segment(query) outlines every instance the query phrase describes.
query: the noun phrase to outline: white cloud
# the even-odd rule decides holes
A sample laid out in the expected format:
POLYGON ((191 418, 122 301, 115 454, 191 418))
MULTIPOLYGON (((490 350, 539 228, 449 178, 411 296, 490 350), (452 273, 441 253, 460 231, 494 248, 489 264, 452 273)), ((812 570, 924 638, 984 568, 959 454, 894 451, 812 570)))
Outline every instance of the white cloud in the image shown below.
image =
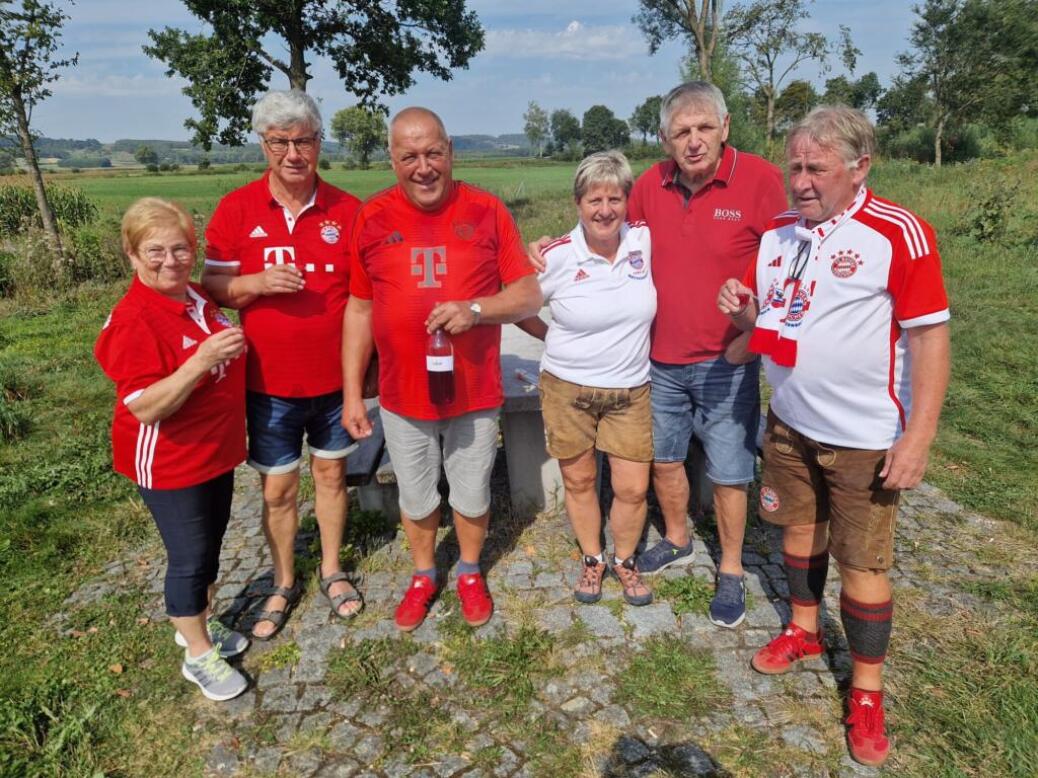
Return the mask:
POLYGON ((55 99, 77 97, 121 98, 128 97, 154 97, 160 95, 180 95, 180 89, 187 83, 179 79, 140 75, 128 76, 112 74, 94 77, 85 77, 81 74, 61 78, 52 87, 55 99))
POLYGON ((507 29, 489 30, 486 35, 486 49, 483 56, 516 59, 556 59, 590 61, 618 61, 646 54, 645 45, 638 33, 630 26, 602 26, 586 25, 577 20, 572 20, 560 31, 552 31, 528 29, 507 29))

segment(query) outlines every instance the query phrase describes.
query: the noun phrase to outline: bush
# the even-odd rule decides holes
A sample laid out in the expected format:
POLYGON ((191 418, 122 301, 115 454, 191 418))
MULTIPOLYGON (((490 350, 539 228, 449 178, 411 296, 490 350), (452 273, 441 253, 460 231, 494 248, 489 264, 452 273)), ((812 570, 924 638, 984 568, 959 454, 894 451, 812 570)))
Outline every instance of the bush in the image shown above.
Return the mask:
MULTIPOLYGON (((3 185, 0 189, 0 233, 7 235, 14 235, 25 232, 29 224, 42 227, 38 212, 35 194, 31 188, 25 186, 3 185)), ((74 228, 94 222, 98 218, 98 208, 77 188, 58 185, 46 187, 48 198, 56 218, 64 228, 74 228)))
POLYGON ((8 252, 0 251, 0 297, 7 297, 12 296, 15 288, 15 284, 12 272, 12 266, 15 260, 15 255, 8 252))
POLYGON ((322 170, 328 170, 331 168, 331 164, 329 160, 325 158, 321 158, 319 162, 319 168, 322 170))
POLYGON ((155 174, 159 173, 159 166, 153 163, 146 164, 146 171, 149 173, 155 174))
POLYGON ((211 166, 211 160, 204 158, 198 162, 197 166, 198 170, 208 170, 211 166))

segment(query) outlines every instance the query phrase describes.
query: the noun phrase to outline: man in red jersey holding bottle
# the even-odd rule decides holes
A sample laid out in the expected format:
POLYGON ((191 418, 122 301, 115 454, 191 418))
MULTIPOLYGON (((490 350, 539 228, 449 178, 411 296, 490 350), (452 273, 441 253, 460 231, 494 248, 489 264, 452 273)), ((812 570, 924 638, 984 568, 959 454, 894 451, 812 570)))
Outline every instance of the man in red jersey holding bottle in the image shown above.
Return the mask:
POLYGON ((478 564, 489 520, 490 476, 497 445, 497 413, 503 399, 500 365, 500 324, 518 321, 539 311, 542 297, 512 218, 498 197, 452 178, 453 148, 440 117, 423 107, 402 109, 390 122, 389 153, 398 184, 371 197, 359 210, 350 241, 350 298, 344 319, 343 350, 344 388, 343 425, 355 440, 372 434, 362 396, 363 375, 374 348, 378 350, 380 367, 379 390, 386 441, 399 484, 401 513, 416 572, 394 616, 398 628, 408 632, 420 626, 439 587, 434 555, 440 516, 438 484, 442 460, 450 487, 449 501, 460 548, 456 582, 464 620, 476 627, 490 619, 494 607, 478 564), (452 379, 430 373, 452 373, 452 379))

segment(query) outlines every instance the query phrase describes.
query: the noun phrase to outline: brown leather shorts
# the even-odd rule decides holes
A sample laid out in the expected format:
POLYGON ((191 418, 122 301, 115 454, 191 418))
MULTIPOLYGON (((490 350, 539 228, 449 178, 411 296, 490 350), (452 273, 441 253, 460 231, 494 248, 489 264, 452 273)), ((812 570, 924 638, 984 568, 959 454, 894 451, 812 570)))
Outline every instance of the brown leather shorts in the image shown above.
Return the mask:
POLYGON ((652 420, 649 383, 630 389, 611 389, 582 386, 561 379, 542 370, 539 381, 547 452, 557 459, 571 459, 592 448, 633 462, 649 462, 653 461, 652 420))
POLYGON ((764 464, 758 516, 771 523, 782 526, 805 525, 828 522, 829 550, 837 562, 854 568, 885 570, 893 564, 893 536, 900 491, 884 489, 879 474, 882 469, 886 450, 865 450, 829 445, 807 438, 789 427, 769 411, 763 449, 764 464))

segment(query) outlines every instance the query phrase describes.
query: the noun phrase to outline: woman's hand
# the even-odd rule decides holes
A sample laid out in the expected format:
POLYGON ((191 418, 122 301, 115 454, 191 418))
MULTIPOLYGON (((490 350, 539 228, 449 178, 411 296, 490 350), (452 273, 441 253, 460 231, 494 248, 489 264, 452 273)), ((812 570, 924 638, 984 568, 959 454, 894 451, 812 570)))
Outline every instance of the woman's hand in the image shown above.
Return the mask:
POLYGON ((540 273, 546 269, 546 261, 542 252, 554 239, 547 236, 542 236, 539 239, 528 244, 528 260, 533 267, 540 273))
POLYGON ((201 342, 194 356, 206 372, 217 365, 240 356, 244 349, 246 343, 244 334, 240 327, 233 327, 218 332, 201 342))

